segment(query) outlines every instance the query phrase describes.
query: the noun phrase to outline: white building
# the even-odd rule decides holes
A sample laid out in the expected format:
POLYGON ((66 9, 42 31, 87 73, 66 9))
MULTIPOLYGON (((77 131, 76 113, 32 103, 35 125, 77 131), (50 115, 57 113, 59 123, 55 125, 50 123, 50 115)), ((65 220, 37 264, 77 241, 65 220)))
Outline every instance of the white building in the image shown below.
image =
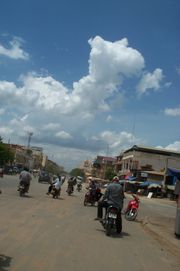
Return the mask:
POLYGON ((148 171, 165 172, 167 167, 171 167, 173 168, 180 169, 180 152, 169 151, 169 150, 157 148, 153 148, 141 146, 134 145, 133 147, 125 151, 119 156, 120 158, 121 159, 117 160, 116 169, 118 171, 118 175, 122 176, 122 175, 126 176, 127 175, 132 175, 135 173, 144 171, 148 171))

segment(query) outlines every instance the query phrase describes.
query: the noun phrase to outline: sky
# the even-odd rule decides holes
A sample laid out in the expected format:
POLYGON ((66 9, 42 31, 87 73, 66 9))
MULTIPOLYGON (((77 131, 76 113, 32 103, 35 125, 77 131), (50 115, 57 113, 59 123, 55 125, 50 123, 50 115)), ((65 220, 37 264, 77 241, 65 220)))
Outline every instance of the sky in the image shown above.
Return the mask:
POLYGON ((28 142, 28 135, 32 133, 30 146, 43 147, 44 152, 51 159, 68 170, 77 167, 85 160, 94 160, 97 155, 117 156, 123 151, 135 145, 163 148, 175 151, 180 151, 180 39, 179 31, 180 27, 180 0, 75 0, 1 0, 0 17, 0 135, 3 141, 27 146, 28 142))

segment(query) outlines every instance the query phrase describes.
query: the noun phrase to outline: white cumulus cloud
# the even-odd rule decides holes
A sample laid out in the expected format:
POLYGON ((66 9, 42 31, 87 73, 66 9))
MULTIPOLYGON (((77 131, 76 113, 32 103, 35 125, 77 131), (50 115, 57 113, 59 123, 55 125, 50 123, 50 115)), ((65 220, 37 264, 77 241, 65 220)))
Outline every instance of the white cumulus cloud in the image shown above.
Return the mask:
POLYGON ((137 91, 139 96, 140 95, 147 93, 150 89, 155 91, 159 89, 160 88, 160 84, 164 76, 163 77, 163 73, 161 69, 157 68, 153 73, 148 73, 144 74, 139 83, 137 86, 137 91))
POLYGON ((180 116, 180 106, 176 108, 166 108, 164 111, 165 114, 171 116, 180 116))
POLYGON ((16 38, 12 38, 14 39, 8 43, 10 44, 9 48, 4 47, 1 43, 0 46, 0 56, 5 56, 9 58, 17 60, 18 59, 28 60, 29 58, 29 54, 26 52, 21 48, 22 44, 22 39, 15 37, 16 38))
POLYGON ((71 139, 72 137, 70 134, 64 131, 60 131, 56 133, 55 136, 62 139, 71 139))

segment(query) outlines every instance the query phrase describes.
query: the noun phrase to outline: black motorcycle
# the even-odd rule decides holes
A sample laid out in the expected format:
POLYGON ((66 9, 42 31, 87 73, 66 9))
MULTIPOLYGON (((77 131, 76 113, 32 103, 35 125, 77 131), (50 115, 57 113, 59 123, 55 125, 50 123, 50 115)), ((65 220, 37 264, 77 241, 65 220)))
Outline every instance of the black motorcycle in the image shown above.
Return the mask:
POLYGON ((88 190, 85 194, 84 199, 84 206, 87 206, 89 204, 93 206, 95 206, 96 202, 98 202, 102 196, 103 194, 101 193, 101 189, 99 188, 96 189, 95 193, 92 193, 92 189, 90 188, 85 188, 88 190))
POLYGON ((77 190, 79 193, 82 189, 82 184, 80 183, 78 184, 77 185, 77 190))
POLYGON ((27 186, 25 184, 21 183, 20 184, 18 189, 19 193, 20 198, 21 197, 25 195, 25 193, 29 192, 27 190, 27 186))
POLYGON ((56 198, 57 200, 60 195, 61 189, 56 189, 58 188, 53 187, 51 193, 54 199, 56 198))
POLYGON ((114 233, 121 233, 122 227, 122 221, 121 214, 121 210, 115 206, 113 205, 109 205, 111 206, 107 207, 105 215, 102 221, 101 222, 105 230, 107 236, 109 236, 114 233))

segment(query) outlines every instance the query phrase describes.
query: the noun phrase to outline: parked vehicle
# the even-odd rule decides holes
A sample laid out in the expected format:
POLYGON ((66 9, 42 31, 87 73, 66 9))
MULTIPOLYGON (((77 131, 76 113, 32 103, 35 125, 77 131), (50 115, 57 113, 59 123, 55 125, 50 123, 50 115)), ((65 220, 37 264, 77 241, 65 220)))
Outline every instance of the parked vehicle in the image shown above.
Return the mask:
POLYGON ((122 229, 122 221, 120 211, 116 206, 112 205, 110 205, 107 209, 104 217, 101 222, 105 230, 106 235, 109 236, 114 233, 120 233, 122 229))
POLYGON ((140 202, 140 201, 137 195, 132 194, 133 198, 133 199, 128 202, 128 206, 127 207, 124 211, 123 213, 124 213, 126 220, 131 221, 135 220, 138 214, 138 210, 140 202))
POLYGON ((102 195, 101 190, 102 189, 98 188, 96 189, 96 193, 94 196, 91 192, 91 188, 86 188, 89 190, 85 193, 84 200, 84 206, 87 206, 89 204, 93 205, 91 206, 95 205, 96 202, 98 202, 102 195))
POLYGON ((51 182, 51 178, 49 174, 45 172, 46 173, 40 173, 39 177, 38 178, 38 182, 42 182, 49 183, 51 182))

